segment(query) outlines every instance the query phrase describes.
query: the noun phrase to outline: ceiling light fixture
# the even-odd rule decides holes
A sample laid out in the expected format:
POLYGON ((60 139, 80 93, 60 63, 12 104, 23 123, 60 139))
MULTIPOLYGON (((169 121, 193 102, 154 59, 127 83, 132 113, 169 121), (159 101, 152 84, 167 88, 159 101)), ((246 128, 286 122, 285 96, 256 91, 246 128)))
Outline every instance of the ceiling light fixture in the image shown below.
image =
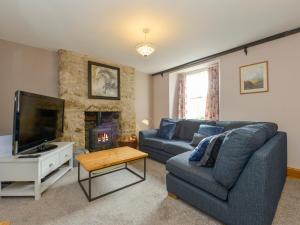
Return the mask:
POLYGON ((152 54, 155 50, 154 45, 152 43, 148 42, 147 41, 146 37, 149 32, 149 29, 145 29, 147 28, 143 29, 143 33, 145 34, 145 38, 143 43, 138 44, 136 47, 136 51, 141 55, 145 57, 146 57, 152 54))

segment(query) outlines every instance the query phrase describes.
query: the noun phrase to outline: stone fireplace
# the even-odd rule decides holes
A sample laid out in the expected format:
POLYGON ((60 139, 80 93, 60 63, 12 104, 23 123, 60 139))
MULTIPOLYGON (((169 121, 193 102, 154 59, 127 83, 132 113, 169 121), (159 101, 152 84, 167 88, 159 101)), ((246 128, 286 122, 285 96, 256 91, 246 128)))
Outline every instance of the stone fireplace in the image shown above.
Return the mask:
POLYGON ((118 146, 119 132, 119 112, 85 112, 85 148, 91 151, 95 151, 100 150, 112 148, 118 146))
MULTIPOLYGON (((74 141, 76 147, 84 148, 87 146, 86 131, 86 113, 105 112, 118 112, 119 116, 118 123, 119 128, 118 135, 120 137, 134 135, 136 131, 135 108, 134 102, 135 84, 135 72, 134 68, 103 61, 81 54, 66 50, 58 50, 59 70, 59 97, 65 99, 64 130, 63 141, 74 141), (88 99, 88 61, 93 61, 121 68, 120 69, 120 100, 88 99)), ((108 138, 110 138, 107 134, 100 135, 99 138, 105 141, 108 138)))

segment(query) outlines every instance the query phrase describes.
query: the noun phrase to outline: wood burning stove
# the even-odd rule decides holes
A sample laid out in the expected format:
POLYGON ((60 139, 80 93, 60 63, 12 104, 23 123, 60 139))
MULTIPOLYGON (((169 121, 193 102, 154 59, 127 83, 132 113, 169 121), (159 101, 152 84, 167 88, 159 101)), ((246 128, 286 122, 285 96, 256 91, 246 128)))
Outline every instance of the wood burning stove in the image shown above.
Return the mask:
POLYGON ((112 148, 117 147, 119 134, 119 113, 117 112, 96 112, 96 122, 96 126, 88 128, 88 148, 90 151, 94 151, 112 148))

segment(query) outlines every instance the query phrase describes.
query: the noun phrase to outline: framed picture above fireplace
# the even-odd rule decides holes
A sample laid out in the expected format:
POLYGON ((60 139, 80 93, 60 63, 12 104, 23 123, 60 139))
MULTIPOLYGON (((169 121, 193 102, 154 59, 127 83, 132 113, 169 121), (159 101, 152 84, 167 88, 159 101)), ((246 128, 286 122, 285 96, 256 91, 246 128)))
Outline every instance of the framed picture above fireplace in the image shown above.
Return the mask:
POLYGON ((91 61, 88 61, 88 97, 91 99, 101 99, 120 100, 120 68, 91 61))

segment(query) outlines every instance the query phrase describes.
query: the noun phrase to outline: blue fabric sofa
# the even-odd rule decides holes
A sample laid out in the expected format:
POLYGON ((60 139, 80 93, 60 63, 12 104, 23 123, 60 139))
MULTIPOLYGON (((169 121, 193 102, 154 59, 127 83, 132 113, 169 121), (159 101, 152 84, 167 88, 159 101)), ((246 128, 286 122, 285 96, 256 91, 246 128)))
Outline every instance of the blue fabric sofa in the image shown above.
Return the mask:
MULTIPOLYGON (((205 121, 185 121, 181 122, 177 135, 174 140, 161 141, 156 138, 154 130, 145 131, 141 132, 142 142, 140 145, 141 149, 148 152, 152 158, 164 162, 169 157, 166 166, 168 173, 166 178, 167 190, 177 197, 228 225, 271 225, 286 178, 287 160, 287 138, 286 133, 277 131, 273 134, 251 155, 234 183, 230 188, 215 179, 215 167, 199 167, 195 163, 188 160, 192 148, 186 147, 189 143, 191 134, 197 131, 198 126, 205 121), (191 130, 185 134, 187 139, 178 139, 178 137, 184 138, 180 130, 185 130, 188 126, 191 130), (148 137, 155 145, 150 146, 150 142, 145 141, 148 137), (177 152, 171 144, 173 141, 177 148, 177 152), (194 122, 195 128, 190 124, 194 122)), ((229 130, 251 124, 256 122, 226 121, 208 121, 224 127, 229 130)), ((225 175, 226 177, 226 169, 224 166, 225 175)))
POLYGON ((174 156, 195 149, 190 144, 193 138, 194 133, 198 131, 200 124, 207 124, 221 126, 225 128, 225 131, 240 127, 246 125, 251 124, 254 122, 240 121, 218 121, 196 120, 178 120, 177 125, 176 132, 172 140, 168 140, 157 137, 158 129, 152 129, 144 130, 139 132, 139 149, 144 151, 148 153, 151 158, 160 162, 165 163, 169 159, 174 156))

